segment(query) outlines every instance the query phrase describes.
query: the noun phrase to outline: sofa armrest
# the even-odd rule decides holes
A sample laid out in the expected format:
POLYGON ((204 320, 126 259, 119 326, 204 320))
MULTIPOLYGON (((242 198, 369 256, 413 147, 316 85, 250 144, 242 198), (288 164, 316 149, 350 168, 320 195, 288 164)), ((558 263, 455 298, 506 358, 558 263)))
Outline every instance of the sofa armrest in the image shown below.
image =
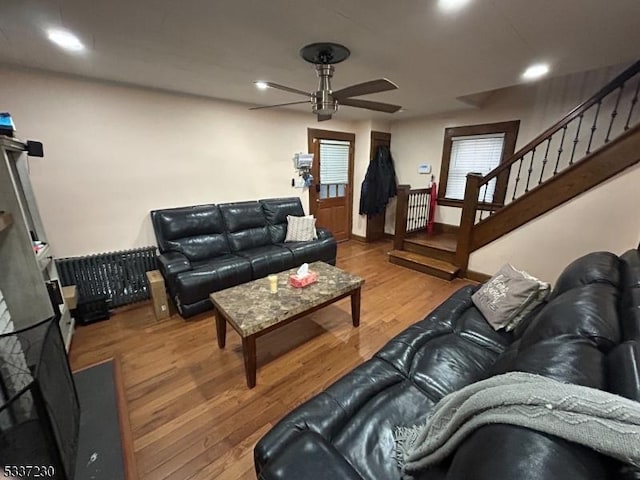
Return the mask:
POLYGON ((330 230, 327 229, 322 227, 317 227, 316 230, 318 238, 318 239, 322 240, 324 239, 333 238, 333 235, 330 230))
POLYGON ((319 434, 309 431, 305 431, 296 436, 279 455, 258 471, 258 465, 256 465, 256 472, 259 480, 283 480, 288 479, 295 480, 299 479, 314 480, 338 479, 343 480, 362 480, 361 476, 356 472, 348 461, 329 443, 319 434))
POLYGON ((191 270, 191 264, 187 257, 178 252, 169 252, 159 255, 158 259, 161 272, 168 281, 172 280, 174 276, 180 273, 191 270))
POLYGON ((406 377, 385 361, 374 358, 360 365, 330 386, 324 391, 299 406, 284 417, 257 443, 254 449, 254 457, 257 471, 281 456, 288 447, 302 432, 310 431, 324 438, 334 438, 349 422, 359 410, 381 391, 396 385, 406 377))

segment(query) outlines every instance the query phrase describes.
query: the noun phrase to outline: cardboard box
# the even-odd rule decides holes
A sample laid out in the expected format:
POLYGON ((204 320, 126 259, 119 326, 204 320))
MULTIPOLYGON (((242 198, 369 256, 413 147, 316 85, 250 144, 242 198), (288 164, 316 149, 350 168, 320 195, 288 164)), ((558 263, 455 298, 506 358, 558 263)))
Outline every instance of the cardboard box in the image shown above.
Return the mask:
POLYGON ((146 272, 147 279, 151 295, 155 316, 157 320, 165 319, 170 317, 169 306, 166 292, 164 279, 158 270, 154 270, 146 272))
POLYGON ((74 310, 77 306, 78 298, 77 289, 75 285, 70 285, 68 286, 62 287, 62 295, 64 299, 64 302, 70 310, 74 310))

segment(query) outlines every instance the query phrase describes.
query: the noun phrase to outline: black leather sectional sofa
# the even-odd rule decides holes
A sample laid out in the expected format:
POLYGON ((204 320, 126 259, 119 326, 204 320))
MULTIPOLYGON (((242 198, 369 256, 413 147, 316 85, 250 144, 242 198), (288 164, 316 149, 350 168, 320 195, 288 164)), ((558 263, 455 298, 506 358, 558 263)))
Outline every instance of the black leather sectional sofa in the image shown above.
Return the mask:
MULTIPOLYGON (((394 338, 372 358, 290 413, 259 441, 254 451, 256 471, 260 480, 297 479, 385 480, 402 478, 394 456, 394 426, 409 426, 422 422, 424 416, 442 397, 467 385, 494 375, 514 371, 523 371, 543 375, 557 380, 603 389, 640 401, 640 252, 632 250, 619 257, 605 252, 592 253, 571 263, 558 279, 549 301, 511 334, 504 334, 493 330, 472 303, 471 296, 478 287, 468 286, 461 289, 426 317, 394 338)), ((416 480, 570 480, 640 479, 640 470, 625 467, 585 447, 525 428, 503 424, 495 424, 479 428, 465 440, 450 458, 438 467, 424 471, 416 480)))
POLYGON ((337 245, 330 231, 317 227, 318 239, 307 242, 285 242, 288 215, 303 216, 304 211, 299 198, 291 197, 215 205, 211 204, 151 211, 151 217, 160 252, 159 264, 170 294, 175 301, 180 314, 186 318, 213 307, 207 295, 213 292, 314 261, 323 261, 335 265, 337 245))

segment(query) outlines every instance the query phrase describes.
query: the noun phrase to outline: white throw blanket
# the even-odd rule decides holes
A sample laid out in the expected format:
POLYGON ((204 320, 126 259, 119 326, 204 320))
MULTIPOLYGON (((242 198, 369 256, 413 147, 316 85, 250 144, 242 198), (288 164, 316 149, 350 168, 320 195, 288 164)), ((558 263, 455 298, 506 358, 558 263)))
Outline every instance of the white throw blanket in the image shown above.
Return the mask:
POLYGON ((559 382, 542 376, 519 372, 514 372, 493 377, 470 385, 441 399, 429 414, 425 424, 411 427, 397 427, 394 433, 397 450, 397 457, 403 467, 404 473, 411 475, 437 464, 451 454, 466 437, 482 425, 493 424, 504 424, 517 425, 556 436, 591 448, 599 452, 640 468, 640 403, 597 389, 559 382))

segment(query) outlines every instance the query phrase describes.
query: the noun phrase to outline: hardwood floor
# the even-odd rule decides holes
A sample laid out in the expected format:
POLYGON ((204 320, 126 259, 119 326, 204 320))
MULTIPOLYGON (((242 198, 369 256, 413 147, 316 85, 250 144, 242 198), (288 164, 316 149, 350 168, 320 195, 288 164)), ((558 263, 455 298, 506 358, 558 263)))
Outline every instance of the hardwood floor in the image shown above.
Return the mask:
POLYGON ((352 327, 348 298, 259 338, 257 342, 257 386, 250 390, 246 387, 240 338, 230 328, 225 351, 217 347, 213 316, 210 311, 187 322, 176 314, 167 319, 156 322, 150 302, 116 312, 109 321, 77 328, 70 353, 71 364, 74 370, 114 356, 120 357, 132 433, 135 459, 139 478, 147 480, 226 479, 253 479, 253 446, 282 416, 370 357, 393 336, 424 316, 456 290, 469 282, 459 279, 448 282, 391 264, 387 260, 387 252, 393 248, 389 240, 367 245, 351 241, 339 245, 337 266, 366 278, 362 298, 360 328, 352 327))

